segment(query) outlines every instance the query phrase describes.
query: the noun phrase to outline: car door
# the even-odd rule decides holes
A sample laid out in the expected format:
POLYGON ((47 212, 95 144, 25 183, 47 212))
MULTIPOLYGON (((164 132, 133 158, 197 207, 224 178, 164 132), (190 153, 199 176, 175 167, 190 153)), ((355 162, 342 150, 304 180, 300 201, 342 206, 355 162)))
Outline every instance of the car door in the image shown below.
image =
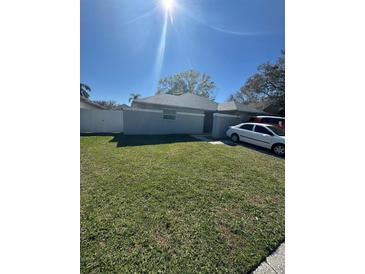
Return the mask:
POLYGON ((263 126, 259 125, 256 125, 253 132, 255 143, 256 145, 261 146, 267 148, 271 148, 273 137, 273 133, 267 129, 263 126))
POLYGON ((253 142, 252 137, 254 125, 252 124, 244 124, 237 129, 237 134, 238 132, 239 136, 240 141, 251 143, 253 142))

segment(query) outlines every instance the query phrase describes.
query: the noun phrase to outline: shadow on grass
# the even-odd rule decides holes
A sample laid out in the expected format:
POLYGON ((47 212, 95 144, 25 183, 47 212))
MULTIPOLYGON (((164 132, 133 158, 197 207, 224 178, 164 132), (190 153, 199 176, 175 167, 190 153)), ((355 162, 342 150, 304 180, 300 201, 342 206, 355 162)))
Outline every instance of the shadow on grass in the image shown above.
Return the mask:
POLYGON ((109 136, 114 138, 109 141, 117 143, 117 147, 140 146, 147 145, 151 145, 168 144, 182 142, 198 142, 200 141, 190 135, 184 134, 162 135, 125 135, 122 133, 81 133, 80 136, 109 136))
POLYGON ((279 156, 274 153, 270 150, 262 147, 247 143, 243 142, 234 143, 229 139, 222 139, 224 140, 220 140, 225 144, 231 146, 239 146, 246 147, 246 148, 254 150, 261 153, 283 159, 286 157, 284 156, 279 156))

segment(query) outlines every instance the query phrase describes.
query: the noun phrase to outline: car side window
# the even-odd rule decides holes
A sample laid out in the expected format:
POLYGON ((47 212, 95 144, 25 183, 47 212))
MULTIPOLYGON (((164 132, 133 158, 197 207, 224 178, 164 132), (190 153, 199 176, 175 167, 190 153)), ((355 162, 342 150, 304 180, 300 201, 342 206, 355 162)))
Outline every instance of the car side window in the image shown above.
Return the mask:
POLYGON ((245 130, 249 130, 252 131, 253 129, 253 125, 251 124, 244 124, 246 125, 242 125, 240 128, 245 130))
POLYGON ((255 132, 266 134, 271 135, 269 136, 273 136, 273 133, 271 132, 267 129, 265 127, 256 125, 255 130, 255 132))

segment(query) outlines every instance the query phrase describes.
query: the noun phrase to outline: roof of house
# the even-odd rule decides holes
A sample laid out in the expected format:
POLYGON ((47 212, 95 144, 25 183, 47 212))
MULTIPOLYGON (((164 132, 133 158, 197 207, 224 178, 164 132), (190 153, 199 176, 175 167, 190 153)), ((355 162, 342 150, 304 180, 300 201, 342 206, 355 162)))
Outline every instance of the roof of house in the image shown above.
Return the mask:
POLYGON ((167 94, 160 94, 144 98, 138 99, 132 101, 138 103, 143 103, 159 105, 178 107, 204 110, 213 111, 217 110, 218 104, 205 97, 204 97, 189 93, 185 93, 179 96, 167 94))
POLYGON ((265 108, 264 109, 266 112, 271 113, 279 113, 284 111, 285 113, 285 108, 282 106, 278 104, 271 104, 265 108))
POLYGON ((264 112, 246 104, 239 103, 234 101, 230 101, 228 102, 220 103, 218 106, 218 111, 237 111, 253 113, 266 113, 264 112))
POLYGON ((205 97, 204 97, 189 93, 185 93, 181 95, 161 94, 157 95, 133 100, 132 107, 134 103, 141 103, 165 106, 178 107, 211 111, 238 111, 259 114, 268 114, 264 111, 249 105, 240 103, 233 101, 226 102, 222 103, 217 103, 205 97))
POLYGON ((267 113, 273 113, 275 114, 283 110, 285 110, 286 109, 277 102, 273 100, 265 100, 263 101, 250 103, 249 105, 258 109, 261 109, 267 113))
POLYGON ((98 104, 93 102, 90 100, 84 97, 80 96, 80 100, 95 107, 102 109, 106 109, 104 107, 98 104))

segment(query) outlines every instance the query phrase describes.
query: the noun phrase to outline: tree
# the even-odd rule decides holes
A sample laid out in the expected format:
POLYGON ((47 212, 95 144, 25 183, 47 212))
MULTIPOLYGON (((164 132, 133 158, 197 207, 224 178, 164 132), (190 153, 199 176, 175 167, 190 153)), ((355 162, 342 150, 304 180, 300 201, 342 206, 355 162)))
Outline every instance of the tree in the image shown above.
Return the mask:
POLYGON ((139 98, 140 96, 141 98, 141 95, 137 93, 131 93, 130 95, 129 102, 130 102, 139 98))
MULTIPOLYGON (((226 102, 234 101, 238 101, 236 98, 236 94, 231 94, 231 96, 230 94, 226 100, 226 102)), ((241 101, 243 101, 242 99, 241 101)))
POLYGON ((275 101, 284 107, 285 101, 285 54, 282 50, 282 54, 277 60, 274 64, 268 62, 263 64, 258 67, 258 72, 251 76, 239 90, 228 98, 242 103, 255 102, 267 100, 275 101))
POLYGON ((186 93, 190 93, 209 98, 209 99, 214 100, 214 96, 213 93, 216 87, 215 83, 211 79, 209 75, 205 73, 201 74, 200 72, 193 70, 189 70, 187 71, 181 72, 171 76, 160 79, 158 89, 156 94, 165 94, 180 95, 186 93))
POLYGON ((90 96, 91 88, 87 85, 83 83, 80 83, 80 96, 82 97, 89 98, 90 96))
POLYGON ((99 100, 101 101, 96 100, 94 101, 92 101, 102 106, 106 109, 111 110, 120 110, 124 107, 120 104, 119 104, 114 101, 110 100, 99 100))

